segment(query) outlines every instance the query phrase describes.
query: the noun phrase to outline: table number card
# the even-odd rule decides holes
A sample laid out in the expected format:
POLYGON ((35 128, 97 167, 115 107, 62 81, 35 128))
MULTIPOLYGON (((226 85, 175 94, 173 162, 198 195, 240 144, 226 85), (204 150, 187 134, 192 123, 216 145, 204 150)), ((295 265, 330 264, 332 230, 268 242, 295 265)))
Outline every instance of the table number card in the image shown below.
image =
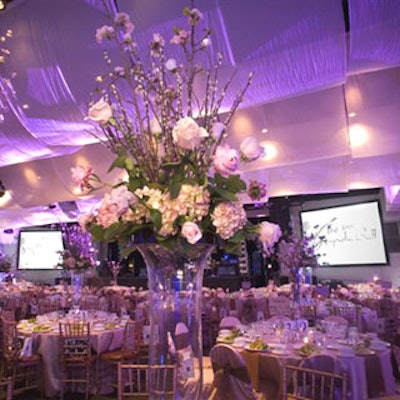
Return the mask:
POLYGON ((150 342, 150 326, 148 325, 144 325, 143 328, 143 340, 144 344, 148 345, 150 342))
POLYGON ((185 380, 187 379, 195 376, 194 371, 194 362, 192 348, 191 350, 190 346, 182 350, 178 351, 179 373, 181 379, 185 380))
MULTIPOLYGON (((143 328, 143 340, 144 344, 149 345, 150 343, 150 325, 144 325, 143 328)), ((156 326, 155 329, 153 341, 153 345, 159 342, 159 338, 158 329, 156 326)))

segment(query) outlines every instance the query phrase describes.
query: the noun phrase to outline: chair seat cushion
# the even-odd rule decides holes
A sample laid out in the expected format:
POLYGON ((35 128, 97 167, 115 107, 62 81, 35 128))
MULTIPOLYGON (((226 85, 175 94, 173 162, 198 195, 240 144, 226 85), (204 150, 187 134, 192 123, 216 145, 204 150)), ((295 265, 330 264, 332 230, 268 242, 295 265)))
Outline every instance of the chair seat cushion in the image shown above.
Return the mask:
POLYGON ((71 356, 64 357, 63 360, 64 363, 84 366, 92 363, 96 360, 96 356, 94 355, 92 355, 88 357, 84 357, 77 355, 69 355, 71 356))
POLYGON ((121 349, 116 350, 107 352, 101 354, 100 357, 102 361, 112 361, 117 362, 123 360, 128 360, 134 358, 138 356, 138 352, 136 351, 128 351, 121 349))
POLYGON ((37 354, 34 354, 30 356, 21 356, 18 360, 18 364, 32 364, 40 362, 42 359, 41 355, 37 354))

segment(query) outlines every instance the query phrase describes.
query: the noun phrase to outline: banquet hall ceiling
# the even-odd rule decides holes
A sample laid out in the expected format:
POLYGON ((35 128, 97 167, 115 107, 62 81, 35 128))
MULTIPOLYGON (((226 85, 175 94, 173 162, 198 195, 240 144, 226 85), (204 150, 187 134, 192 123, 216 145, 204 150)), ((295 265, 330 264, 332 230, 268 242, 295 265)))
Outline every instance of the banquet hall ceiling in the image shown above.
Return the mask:
MULTIPOLYGON (((204 22, 213 32, 211 46, 202 63, 209 66, 211 58, 220 51, 224 57, 221 82, 234 74, 233 83, 225 98, 225 107, 231 103, 238 89, 243 86, 250 72, 254 72, 254 79, 229 129, 231 144, 236 145, 246 136, 255 135, 266 148, 265 158, 241 167, 246 179, 256 178, 267 183, 270 197, 296 194, 342 192, 354 189, 385 187, 388 212, 400 210, 400 3, 396 0, 348 0, 348 33, 342 0, 198 0, 194 5, 204 13, 204 22)), ((84 120, 96 76, 104 71, 103 51, 108 50, 113 57, 116 50, 108 45, 98 45, 94 37, 96 29, 108 22, 104 12, 105 8, 128 12, 134 22, 139 51, 145 51, 153 32, 159 32, 168 40, 172 35, 172 27, 186 24, 181 10, 186 3, 180 0, 94 0, 13 0, 0 15, 0 33, 12 28, 15 36, 6 42, 12 53, 6 64, 0 66, 1 87, 6 89, 5 97, 0 99, 6 108, 0 127, 0 178, 12 198, 0 197, 0 229, 65 221, 92 207, 98 199, 74 193, 70 176, 70 167, 90 164, 104 177, 113 157, 89 132, 95 128, 84 120), (14 95, 4 80, 13 74, 14 95)), ((172 57, 179 57, 171 47, 172 57)))

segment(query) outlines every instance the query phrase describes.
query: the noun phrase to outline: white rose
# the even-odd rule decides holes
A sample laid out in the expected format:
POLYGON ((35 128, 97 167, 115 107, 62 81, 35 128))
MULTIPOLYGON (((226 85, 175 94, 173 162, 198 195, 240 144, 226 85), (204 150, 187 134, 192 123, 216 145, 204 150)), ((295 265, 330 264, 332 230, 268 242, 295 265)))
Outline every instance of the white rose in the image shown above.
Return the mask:
POLYGON ((102 124, 106 124, 112 117, 113 115, 111 106, 103 99, 105 98, 101 98, 98 102, 93 105, 89 110, 88 115, 85 119, 87 120, 91 120, 98 123, 102 124))
POLYGON ((176 144, 181 148, 187 150, 193 150, 199 146, 203 138, 208 136, 207 131, 203 128, 198 126, 198 124, 190 117, 184 117, 178 121, 173 130, 173 139, 176 144))
POLYGON ((241 154, 245 161, 254 161, 256 160, 263 154, 264 150, 262 146, 260 146, 256 138, 250 136, 248 137, 247 137, 241 142, 240 149, 241 154))
POLYGON ((278 224, 271 223, 267 221, 263 221, 260 225, 259 232, 259 238, 262 243, 270 247, 276 243, 278 241, 282 234, 281 229, 278 224))
POLYGON ((131 205, 135 205, 138 201, 137 197, 131 192, 128 189, 124 184, 113 189, 112 189, 109 195, 110 202, 114 204, 116 208, 116 212, 120 215, 124 213, 131 205))
POLYGON ((202 233, 199 227, 196 223, 190 222, 186 222, 182 225, 181 234, 190 244, 194 244, 198 242, 202 237, 202 233))

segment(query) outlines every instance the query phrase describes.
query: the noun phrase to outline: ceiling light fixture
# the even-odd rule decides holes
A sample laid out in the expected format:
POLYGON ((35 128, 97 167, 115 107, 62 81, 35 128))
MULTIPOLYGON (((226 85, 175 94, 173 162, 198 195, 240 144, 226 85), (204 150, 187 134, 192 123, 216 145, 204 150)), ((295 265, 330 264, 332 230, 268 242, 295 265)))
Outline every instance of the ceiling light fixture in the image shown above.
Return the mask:
POLYGON ((4 196, 6 192, 6 189, 2 181, 0 179, 0 198, 4 196))
POLYGON ((12 0, 0 0, 0 12, 5 10, 7 5, 7 4, 12 2, 12 0))

